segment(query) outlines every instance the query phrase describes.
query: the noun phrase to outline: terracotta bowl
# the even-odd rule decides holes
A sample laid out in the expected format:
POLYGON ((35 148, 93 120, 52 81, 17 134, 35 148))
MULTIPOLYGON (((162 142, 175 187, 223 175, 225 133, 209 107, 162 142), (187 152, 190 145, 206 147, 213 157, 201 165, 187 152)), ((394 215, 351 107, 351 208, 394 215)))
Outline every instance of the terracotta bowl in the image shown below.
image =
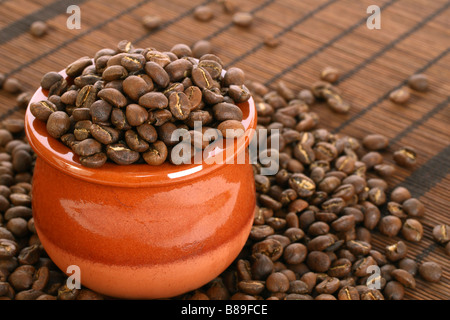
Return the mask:
MULTIPOLYGON (((48 255, 59 268, 68 274, 72 274, 68 267, 74 265, 79 267, 81 284, 95 291, 111 297, 137 299, 148 299, 174 297, 204 285, 224 271, 238 255, 247 240, 253 220, 255 204, 255 189, 251 164, 208 163, 176 165, 166 163, 160 166, 141 164, 122 166, 110 163, 96 169, 86 168, 79 164, 78 157, 65 145, 47 134, 45 123, 35 119, 28 108, 25 115, 26 133, 30 144, 37 156, 33 180, 33 215, 38 236, 48 255)), ((240 105, 244 115, 243 122, 247 136, 235 141, 233 153, 218 147, 210 154, 210 158, 221 157, 231 160, 243 154, 248 157, 248 143, 256 124, 256 112, 253 100, 240 105)), ((30 103, 46 99, 46 92, 39 88, 30 103)))

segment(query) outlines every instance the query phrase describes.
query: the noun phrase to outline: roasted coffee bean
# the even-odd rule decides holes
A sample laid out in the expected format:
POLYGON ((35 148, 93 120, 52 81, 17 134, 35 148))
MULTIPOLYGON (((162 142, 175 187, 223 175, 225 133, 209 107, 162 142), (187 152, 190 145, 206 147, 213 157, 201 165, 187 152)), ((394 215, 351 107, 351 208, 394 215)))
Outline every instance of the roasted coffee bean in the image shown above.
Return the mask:
POLYGON ((406 240, 414 242, 418 242, 422 239, 423 235, 423 227, 421 223, 418 220, 414 219, 407 219, 403 224, 403 226, 401 230, 402 234, 402 235, 406 240))
POLYGON ((439 282, 442 276, 442 269, 440 265, 434 262, 423 262, 419 267, 419 273, 422 278, 427 281, 435 283, 439 282))
POLYGON ((124 79, 122 84, 123 90, 127 95, 129 97, 133 100, 138 101, 140 97, 154 89, 153 88, 153 83, 150 77, 147 81, 141 76, 136 76, 132 75, 124 79))
POLYGON ((166 108, 169 104, 169 100, 168 99, 163 93, 159 92, 148 92, 140 97, 139 100, 139 105, 140 105, 146 108, 153 109, 162 109, 166 108))
POLYGON ((97 94, 98 97, 107 102, 113 106, 120 108, 125 107, 127 104, 127 100, 126 98, 119 90, 111 88, 107 88, 100 90, 97 94))
POLYGON ((91 168, 97 168, 103 166, 106 162, 107 161, 107 157, 105 153, 101 152, 88 156, 81 156, 80 158, 80 162, 83 166, 91 168))
POLYGON ((411 198, 411 194, 410 194, 409 190, 403 187, 396 187, 391 193, 390 198, 391 200, 400 204, 401 204, 405 201, 411 198))
POLYGON ((145 28, 150 31, 156 29, 161 26, 161 25, 163 21, 162 21, 161 17, 153 15, 145 15, 142 19, 142 23, 145 28))
POLYGON ((84 121, 79 121, 75 124, 74 129, 74 135, 77 140, 81 141, 87 139, 91 136, 90 127, 91 129, 92 122, 89 120, 82 120, 84 121))
POLYGON ((85 157, 86 156, 90 156, 97 153, 101 152, 102 147, 101 143, 93 139, 89 138, 88 138, 72 146, 72 149, 77 155, 85 157))
POLYGON ((146 62, 146 58, 141 54, 134 53, 132 54, 128 54, 122 57, 121 61, 121 65, 124 67, 127 72, 124 72, 125 75, 128 72, 135 72, 141 70, 144 66, 146 62))
POLYGON ((400 218, 396 216, 390 215, 381 218, 378 227, 379 231, 383 234, 389 237, 393 237, 397 235, 400 231, 402 227, 402 222, 400 218))
POLYGON ((58 139, 68 131, 70 127, 70 121, 69 116, 64 112, 60 111, 56 111, 52 113, 51 113, 47 121, 47 126, 46 124, 47 131, 53 138, 58 139))
POLYGON ((370 169, 376 165, 381 164, 383 161, 383 157, 379 152, 373 151, 364 155, 361 159, 362 162, 366 165, 367 169, 370 169))
MULTIPOLYGON (((102 79, 106 81, 110 81, 122 79, 126 78, 128 76, 128 72, 127 69, 120 65, 113 65, 108 67, 103 71, 102 75, 102 79)), ((122 57, 125 58, 127 57, 122 57)))
POLYGON ((328 66, 329 67, 325 67, 321 72, 320 76, 321 80, 326 81, 332 83, 334 83, 338 81, 340 74, 338 70, 336 68, 328 66))
POLYGON ((240 27, 246 28, 250 27, 253 21, 253 16, 251 13, 247 12, 237 12, 233 15, 232 20, 232 22, 236 25, 240 27))
POLYGON ((103 100, 97 100, 92 104, 90 108, 90 112, 91 118, 93 123, 101 124, 105 124, 109 122, 112 109, 112 105, 107 102, 103 100))
POLYGON ((200 6, 196 7, 193 14, 196 20, 203 21, 203 22, 210 21, 214 16, 214 12, 209 6, 203 5, 204 6, 200 6))
POLYGON ((386 256, 390 261, 394 262, 402 259, 406 257, 407 252, 407 248, 406 244, 402 241, 398 241, 398 242, 391 245, 387 245, 385 248, 385 252, 386 256))
POLYGON ((90 108, 78 108, 74 110, 73 109, 72 116, 73 120, 76 121, 90 120, 91 119, 90 112, 90 108))
POLYGON ((416 262, 412 259, 408 258, 404 258, 398 262, 398 267, 401 269, 405 270, 413 276, 414 276, 417 274, 418 270, 418 266, 416 262))
POLYGON ((374 168, 377 173, 378 174, 383 177, 387 177, 392 176, 395 172, 396 170, 394 166, 387 164, 378 164, 380 165, 375 165, 374 168))
POLYGON ((251 268, 251 272, 253 279, 258 280, 264 280, 272 273, 274 269, 274 265, 272 261, 269 257, 265 255, 260 253, 256 253, 252 258, 251 268))
POLYGON ((138 152, 144 152, 148 150, 149 148, 149 144, 141 138, 140 137, 136 132, 132 130, 129 130, 125 132, 125 140, 127 144, 130 148, 131 149, 138 152))
POLYGON ((43 21, 35 21, 31 24, 30 29, 30 34, 36 37, 41 37, 45 35, 48 31, 48 27, 46 23, 43 21))
POLYGON ((157 64, 157 63, 152 61, 148 61, 145 65, 145 72, 146 72, 148 76, 150 76, 154 83, 161 88, 166 88, 170 82, 170 78, 168 74, 161 65, 157 64))
POLYGON ((416 163, 416 159, 417 157, 416 152, 413 148, 409 147, 403 147, 394 152, 393 158, 396 163, 400 166, 405 167, 410 167, 415 165, 416 163))
POLYGON ((347 241, 346 246, 355 256, 361 255, 365 255, 369 254, 370 251, 372 247, 371 247, 370 243, 358 240, 349 240, 351 241, 347 241))
POLYGON ((416 283, 414 277, 410 273, 405 270, 401 269, 396 269, 391 272, 391 276, 397 281, 402 284, 405 288, 410 288, 414 289, 416 285, 416 283))
POLYGON ((193 65, 189 60, 185 59, 177 59, 164 67, 165 70, 169 76, 171 82, 176 82, 180 81, 189 76, 190 76, 193 68, 193 65))
POLYGON ((150 145, 148 151, 143 154, 143 158, 147 164, 152 165, 159 165, 163 163, 164 163, 167 158, 168 154, 168 150, 166 145, 161 141, 157 141, 151 144, 150 145))
POLYGON ((450 241, 450 228, 449 226, 444 224, 439 224, 441 225, 436 225, 433 229, 432 233, 434 240, 440 244, 446 245, 445 244, 450 241))
POLYGON ((385 149, 388 146, 389 142, 388 138, 383 135, 379 134, 371 134, 366 136, 365 136, 363 140, 362 141, 363 146, 367 149, 373 151, 385 149))
POLYGON ((386 202, 386 196, 384 190, 378 187, 373 187, 375 188, 371 188, 368 193, 369 201, 376 205, 376 206, 380 206, 386 202))
POLYGON ((105 145, 113 143, 116 143, 119 139, 120 135, 118 130, 115 129, 110 127, 102 126, 96 124, 92 124, 90 128, 90 132, 93 138, 105 145))
POLYGON ((294 173, 289 179, 289 186, 296 191, 300 198, 301 197, 307 197, 311 196, 314 192, 316 188, 315 182, 305 175, 300 173, 294 173))
POLYGON ((410 76, 408 80, 408 86, 412 89, 418 91, 423 92, 427 91, 428 87, 428 79, 426 75, 422 74, 415 74, 411 76, 410 76))
POLYGON ((404 296, 404 287, 400 282, 394 281, 388 281, 386 285, 383 292, 385 297, 389 300, 403 300, 404 296))
POLYGON ((137 104, 128 104, 126 108, 126 113, 125 111, 127 122, 132 126, 139 126, 148 120, 148 111, 144 108, 137 104))
POLYGON ((119 130, 127 130, 131 129, 131 125, 128 122, 126 118, 125 112, 121 109, 117 108, 113 108, 112 110, 110 119, 112 124, 113 125, 119 130))
POLYGON ((326 253, 319 251, 312 251, 307 255, 306 262, 308 266, 312 271, 317 272, 327 272, 331 264, 330 258, 329 257, 326 253))
POLYGON ((419 200, 415 198, 409 198, 403 202, 402 207, 403 210, 408 216, 418 218, 423 217, 425 212, 425 208, 422 202, 419 200))
POLYGON ((340 232, 344 232, 354 228, 355 226, 355 217, 352 215, 345 215, 335 220, 331 223, 331 226, 335 231, 340 232))
POLYGON ((315 159, 315 155, 314 151, 311 147, 300 142, 295 145, 295 146, 293 150, 294 156, 297 160, 299 160, 302 164, 307 165, 311 164, 315 159))
POLYGON ((410 91, 408 87, 404 86, 391 92, 389 96, 389 99, 393 102, 397 104, 405 104, 410 98, 410 91))
POLYGON ((284 249, 283 256, 284 260, 289 264, 297 264, 302 262, 306 259, 307 253, 307 247, 300 243, 291 243, 284 249))
POLYGON ((345 277, 350 274, 352 268, 352 264, 351 261, 346 258, 340 258, 332 262, 332 264, 327 273, 331 277, 341 278, 345 277))
POLYGON ((244 135, 244 131, 245 129, 243 125, 240 121, 234 120, 225 120, 218 125, 217 129, 221 132, 222 136, 228 139, 233 139, 238 138, 244 135))
POLYGON ((195 42, 192 47, 192 55, 193 57, 198 59, 205 55, 206 54, 210 54, 212 50, 212 45, 210 41, 206 40, 200 40, 196 42, 195 42))
POLYGON ((44 101, 34 102, 30 104, 30 112, 39 120, 46 122, 48 119, 51 113, 52 113, 58 110, 57 109, 55 105, 51 102, 47 100, 42 100, 44 101))
POLYGON ((85 68, 93 63, 90 57, 82 57, 70 64, 65 70, 66 74, 69 76, 74 78, 80 75, 85 68))
POLYGON ((40 86, 41 84, 42 89, 46 90, 50 90, 51 87, 56 83, 63 80, 63 76, 56 72, 49 72, 45 74, 41 79, 40 86))
POLYGON ((169 97, 169 106, 170 110, 175 118, 179 120, 185 120, 189 115, 191 109, 190 102, 187 96, 182 92, 173 92, 169 97))
POLYGON ((203 90, 204 89, 211 89, 213 86, 213 79, 212 77, 206 69, 197 65, 198 66, 193 66, 192 71, 192 80, 196 86, 203 90))
POLYGON ((115 143, 117 144, 111 144, 106 147, 106 153, 109 159, 110 159, 117 164, 122 165, 126 165, 131 164, 135 162, 139 159, 139 152, 137 152, 128 148, 125 144, 119 143, 115 143))

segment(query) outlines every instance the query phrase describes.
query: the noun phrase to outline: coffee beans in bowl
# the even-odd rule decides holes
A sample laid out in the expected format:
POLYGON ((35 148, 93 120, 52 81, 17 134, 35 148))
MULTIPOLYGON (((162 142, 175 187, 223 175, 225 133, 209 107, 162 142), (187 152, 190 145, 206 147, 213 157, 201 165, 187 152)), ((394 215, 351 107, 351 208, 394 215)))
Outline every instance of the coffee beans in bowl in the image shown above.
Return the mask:
POLYGON ((119 42, 116 48, 104 48, 97 51, 94 57, 82 57, 70 64, 65 70, 66 77, 57 72, 52 71, 45 74, 41 80, 41 88, 48 92, 48 99, 31 103, 30 111, 34 117, 45 122, 49 135, 65 144, 79 157, 81 165, 93 168, 102 166, 105 162, 111 162, 121 165, 127 165, 135 163, 161 164, 167 161, 177 164, 170 156, 171 150, 184 141, 181 136, 194 136, 194 128, 215 130, 214 139, 208 140, 207 135, 200 133, 202 143, 187 142, 193 145, 192 155, 220 138, 233 139, 240 137, 243 133, 242 114, 239 104, 247 102, 251 96, 249 89, 244 85, 245 73, 238 68, 223 69, 223 63, 219 57, 210 53, 205 54, 196 59, 190 47, 184 44, 177 44, 168 52, 161 52, 153 48, 135 48, 132 43, 124 40, 119 42))

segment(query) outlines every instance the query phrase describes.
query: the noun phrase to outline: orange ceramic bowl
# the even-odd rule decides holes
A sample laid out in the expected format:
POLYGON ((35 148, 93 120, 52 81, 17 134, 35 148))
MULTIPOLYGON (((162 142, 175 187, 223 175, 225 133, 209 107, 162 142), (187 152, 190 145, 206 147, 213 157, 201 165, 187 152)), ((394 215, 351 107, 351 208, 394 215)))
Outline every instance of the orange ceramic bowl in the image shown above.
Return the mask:
MULTIPOLYGON (((33 179, 33 215, 38 236, 48 255, 62 271, 71 274, 68 266, 79 266, 81 285, 111 297, 135 299, 149 299, 173 297, 195 289, 207 283, 224 271, 237 256, 247 240, 253 220, 255 204, 255 188, 251 164, 208 164, 204 161, 199 164, 185 164, 178 166, 167 163, 160 166, 150 166, 146 164, 136 164, 125 166, 107 163, 100 168, 91 169, 80 165, 77 156, 65 145, 47 134, 45 123, 35 119, 28 108, 25 115, 26 133, 30 144, 37 156, 33 179)), ((253 100, 240 105, 244 115, 243 122, 248 138, 236 142, 234 152, 227 152, 227 159, 231 160, 244 153, 248 157, 248 143, 256 124, 256 112, 253 100)), ((46 99, 45 92, 40 88, 34 95, 30 103, 46 99)), ((224 157, 224 150, 217 148, 211 157, 224 157)))

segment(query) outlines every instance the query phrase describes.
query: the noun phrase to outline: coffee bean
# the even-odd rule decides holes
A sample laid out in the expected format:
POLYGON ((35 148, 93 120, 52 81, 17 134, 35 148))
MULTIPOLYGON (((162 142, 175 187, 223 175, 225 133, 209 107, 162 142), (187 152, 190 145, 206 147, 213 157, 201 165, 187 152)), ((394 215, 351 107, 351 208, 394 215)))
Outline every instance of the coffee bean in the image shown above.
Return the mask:
POLYGON ((407 248, 406 244, 402 241, 398 241, 398 242, 391 245, 387 245, 385 248, 385 252, 386 256, 389 260, 394 262, 402 259, 406 257, 407 252, 407 248))
POLYGON ((403 300, 404 296, 404 286, 400 283, 396 281, 388 281, 386 285, 383 292, 386 298, 390 300, 403 300))
POLYGON ((120 108, 125 107, 127 104, 127 100, 126 98, 119 90, 111 88, 107 88, 100 90, 97 94, 98 97, 105 101, 113 106, 120 108))
POLYGON ((428 79, 426 75, 422 74, 415 74, 411 76, 410 76, 408 80, 408 85, 411 89, 423 92, 427 91, 428 87, 428 79))
POLYGON ((312 271, 319 272, 326 272, 329 268, 331 264, 330 258, 329 257, 326 253, 319 251, 313 251, 309 253, 307 257, 306 262, 308 266, 312 271))
POLYGON ((192 55, 193 57, 198 59, 207 54, 210 54, 212 51, 212 45, 210 41, 204 40, 200 40, 196 42, 195 42, 192 47, 192 55))
POLYGON ((389 96, 389 99, 393 102, 397 104, 405 104, 410 98, 410 91, 408 87, 402 87, 391 92, 389 96))
POLYGON ((32 114, 34 116, 39 120, 46 122, 48 119, 51 113, 57 111, 56 106, 51 102, 47 100, 42 100, 44 101, 34 102, 30 104, 30 111, 32 114))
POLYGON ((60 111, 56 111, 56 112, 51 113, 47 121, 47 131, 53 138, 57 139, 59 138, 68 131, 70 127, 70 123, 69 116, 64 112, 60 111))
POLYGON ((142 23, 145 28, 150 31, 156 29, 161 26, 162 22, 163 22, 161 17, 152 15, 145 15, 142 19, 142 23))
POLYGON ((445 244, 450 241, 450 228, 448 225, 442 224, 440 225, 436 225, 433 229, 432 233, 434 240, 440 244, 446 245, 445 244))
POLYGON ((379 134, 372 134, 365 136, 362 142, 365 148, 372 151, 380 150, 384 149, 388 146, 389 142, 388 138, 383 135, 379 134))
POLYGON ((66 74, 69 76, 74 78, 80 75, 85 68, 93 63, 90 57, 82 57, 70 64, 65 70, 66 74))
POLYGON ((411 217, 415 217, 419 218, 424 216, 425 210, 423 203, 419 200, 415 198, 409 198, 403 202, 402 207, 403 211, 409 216, 411 217))
POLYGON ((409 241, 418 242, 422 239, 423 235, 423 227, 421 223, 418 220, 414 219, 407 219, 404 223, 402 229, 401 228, 402 235, 405 239, 409 241))
POLYGON ((209 21, 214 18, 214 11, 208 6, 197 6, 194 11, 194 15, 195 19, 199 20, 204 22, 209 21))
POLYGON ((161 141, 157 141, 151 144, 150 145, 148 151, 143 154, 143 157, 145 161, 146 162, 150 165, 158 165, 162 164, 166 160, 168 155, 168 151, 166 145, 161 141))
POLYGON ((401 219, 396 216, 390 215, 382 217, 379 223, 378 228, 381 233, 389 237, 393 237, 397 235, 401 229, 402 227, 402 223, 401 219))
POLYGON ((401 187, 396 187, 391 193, 390 198, 391 200, 400 204, 401 204, 408 199, 411 198, 411 195, 407 188, 401 187))
POLYGON ((410 288, 414 289, 416 285, 416 283, 414 277, 410 273, 405 270, 401 269, 396 269, 391 272, 392 277, 406 288, 410 288))
POLYGON ((416 152, 413 148, 409 147, 403 147, 394 152, 393 158, 396 163, 400 166, 405 167, 410 167, 415 165, 417 160, 417 157, 416 152))
POLYGON ((72 149, 77 155, 85 157, 86 156, 90 156, 95 154, 101 152, 102 147, 101 143, 93 139, 89 138, 78 143, 73 145, 72 149))
POLYGON ((41 37, 45 35, 47 33, 48 29, 48 28, 47 24, 43 21, 36 21, 32 23, 30 27, 30 32, 33 36, 37 37, 41 37))
POLYGON ((439 282, 442 276, 442 269, 440 265, 434 262, 423 262, 419 267, 419 273, 422 278, 427 281, 435 283, 439 282))
POLYGON ((187 45, 183 43, 177 43, 179 44, 175 44, 170 50, 170 52, 174 53, 178 58, 188 57, 192 57, 192 52, 191 48, 187 45))
POLYGON ((233 15, 232 20, 233 23, 238 26, 241 27, 245 28, 250 27, 253 21, 253 16, 251 13, 245 12, 238 12, 233 15))
POLYGON ((100 152, 89 156, 81 156, 80 158, 80 162, 83 166, 91 168, 98 168, 102 166, 106 163, 107 159, 106 153, 100 152))
POLYGON ((169 106, 170 110, 175 118, 179 120, 186 120, 189 115, 191 109, 190 102, 187 96, 182 92, 173 92, 169 97, 169 106))
POLYGON ((156 85, 162 88, 166 88, 170 82, 170 78, 167 72, 160 65, 155 62, 151 61, 148 61, 145 65, 145 71, 151 78, 156 85))
POLYGON ((336 68, 332 67, 325 67, 320 74, 321 80, 326 81, 332 83, 334 83, 338 81, 340 74, 338 70, 336 68))
POLYGON ((416 262, 412 259, 408 258, 403 258, 405 259, 400 260, 398 264, 398 267, 401 269, 405 270, 413 276, 414 276, 417 274, 418 270, 418 266, 416 262))

